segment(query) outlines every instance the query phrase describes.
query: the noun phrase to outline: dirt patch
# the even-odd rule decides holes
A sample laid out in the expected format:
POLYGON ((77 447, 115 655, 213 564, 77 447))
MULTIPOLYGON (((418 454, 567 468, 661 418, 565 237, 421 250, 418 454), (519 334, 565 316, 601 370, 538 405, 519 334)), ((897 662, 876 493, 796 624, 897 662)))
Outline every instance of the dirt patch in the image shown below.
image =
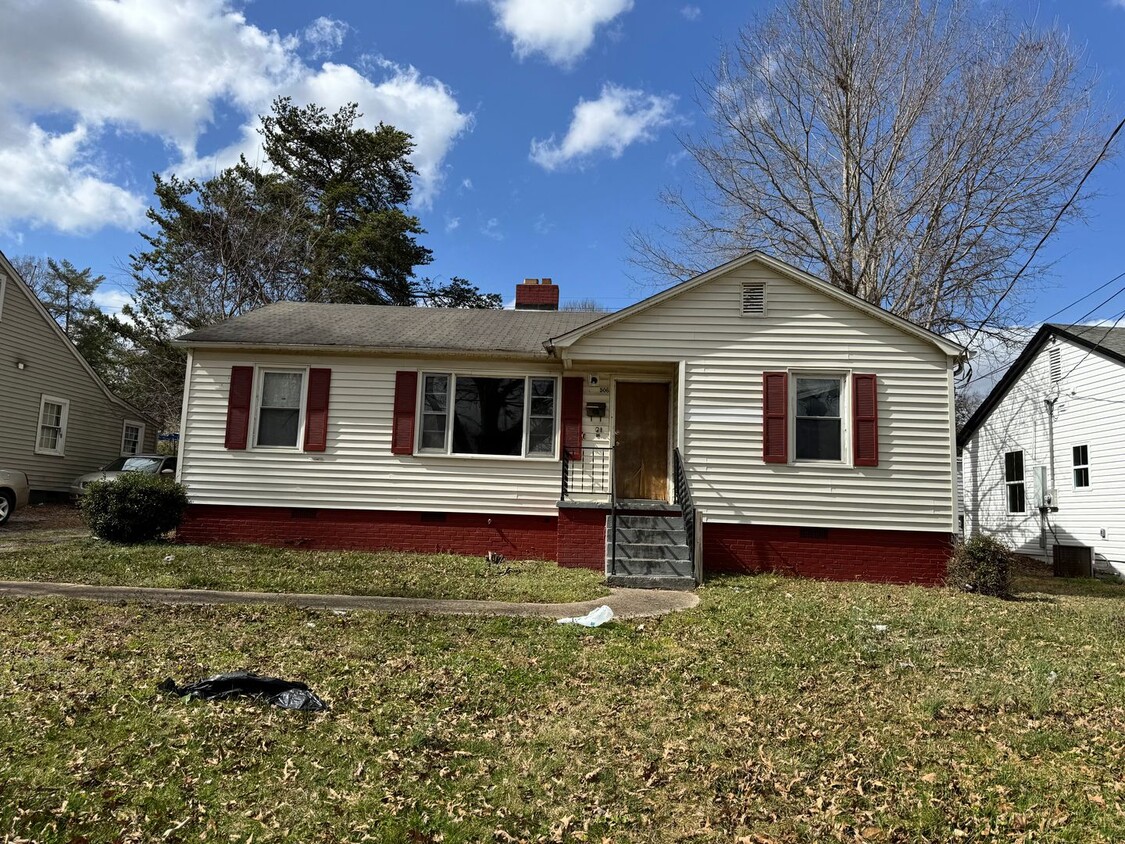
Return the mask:
POLYGON ((16 511, 7 525, 0 529, 0 536, 10 533, 19 533, 61 529, 80 530, 86 528, 79 510, 75 505, 60 503, 44 503, 26 507, 16 511))

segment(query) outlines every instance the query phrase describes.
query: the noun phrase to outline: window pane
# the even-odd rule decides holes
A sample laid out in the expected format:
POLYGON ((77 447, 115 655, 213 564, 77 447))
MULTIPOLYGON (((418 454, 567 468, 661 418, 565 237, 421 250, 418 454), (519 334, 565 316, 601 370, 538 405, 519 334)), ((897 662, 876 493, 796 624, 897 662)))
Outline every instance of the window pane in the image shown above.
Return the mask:
POLYGON ((537 417, 554 417, 554 405, 553 398, 533 396, 531 400, 530 415, 537 417))
POLYGON ((139 449, 140 429, 136 426, 126 425, 124 431, 124 439, 123 452, 127 454, 136 454, 139 449))
POLYGON ((295 409, 300 407, 302 373, 282 373, 266 372, 263 377, 263 384, 261 406, 271 408, 290 408, 295 409))
POLYGON ((840 380, 834 379, 797 378, 796 416, 800 417, 831 417, 840 418, 840 380))
POLYGON ((60 427, 62 415, 62 404, 47 402, 43 406, 43 410, 42 417, 44 426, 60 427))
POLYGON ((534 418, 529 421, 529 435, 528 454, 553 454, 554 448, 554 425, 553 418, 534 418))
POLYGON ((1089 487, 1089 469, 1085 467, 1074 469, 1074 482, 1076 487, 1089 487))
POLYGON ((46 426, 41 429, 39 444, 40 448, 46 450, 56 450, 58 446, 59 430, 60 429, 46 426))
POLYGON ((1020 483, 1016 483, 1008 485, 1008 511, 1014 513, 1021 513, 1025 512, 1025 493, 1024 484, 1020 483))
POLYGON ((446 434, 446 414, 432 414, 424 413, 422 420, 422 434, 420 447, 425 450, 445 450, 446 434))
POLYGON ((444 412, 448 409, 448 383, 449 377, 444 375, 432 375, 425 378, 424 397, 424 410, 444 412))
POLYGON ((299 409, 276 409, 264 407, 260 410, 257 445, 270 446, 295 446, 297 442, 297 434, 299 418, 299 409))
POLYGON ((454 453, 508 455, 519 456, 522 452, 525 379, 458 377, 455 382, 453 449, 454 453))
POLYGON ((1087 446, 1086 445, 1073 447, 1073 463, 1077 466, 1083 466, 1088 465, 1088 456, 1087 446))
POLYGON ((1010 482, 1018 481, 1022 481, 1024 476, 1023 463, 1023 451, 1015 451, 1005 453, 1005 479, 1010 482))
POLYGON ((796 459, 801 460, 842 460, 840 419, 799 418, 795 421, 796 429, 796 459))

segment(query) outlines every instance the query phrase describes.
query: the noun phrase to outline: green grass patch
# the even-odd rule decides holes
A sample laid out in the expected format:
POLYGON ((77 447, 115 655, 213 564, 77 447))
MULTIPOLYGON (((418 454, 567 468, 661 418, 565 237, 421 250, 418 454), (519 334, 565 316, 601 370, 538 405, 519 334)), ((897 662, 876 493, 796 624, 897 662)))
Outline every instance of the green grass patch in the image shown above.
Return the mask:
POLYGON ((766 576, 718 579, 702 589, 695 610, 589 630, 561 627, 548 620, 338 614, 289 608, 161 607, 36 600, 0 601, 0 690, 0 838, 40 842, 266 840, 423 842, 532 841, 1119 841, 1125 839, 1125 626, 1125 590, 1108 588, 1097 595, 1036 592, 1008 602, 936 589, 811 582, 766 576), (251 702, 186 703, 153 691, 166 675, 181 682, 236 668, 307 681, 332 707, 318 716, 280 711, 251 702))
POLYGON ((0 553, 0 579, 150 587, 362 595, 511 601, 562 602, 591 599, 607 594, 599 572, 561 568, 551 561, 506 561, 496 565, 481 558, 445 554, 332 552, 279 549, 256 546, 196 546, 159 543, 127 546, 86 539, 44 547, 27 547, 0 553))

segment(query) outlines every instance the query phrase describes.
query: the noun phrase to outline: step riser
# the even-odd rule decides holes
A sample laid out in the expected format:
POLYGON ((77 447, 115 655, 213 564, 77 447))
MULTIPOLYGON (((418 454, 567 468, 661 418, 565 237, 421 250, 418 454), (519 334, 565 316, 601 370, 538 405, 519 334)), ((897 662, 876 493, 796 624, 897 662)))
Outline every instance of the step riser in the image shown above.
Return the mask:
MULTIPOLYGON (((622 528, 618 526, 617 537, 618 544, 658 544, 685 545, 687 539, 685 530, 659 530, 628 528, 622 528)), ((607 536, 611 533, 607 530, 607 536)))
POLYGON ((689 591, 694 589, 696 585, 693 578, 683 577, 651 576, 609 576, 606 581, 608 586, 615 587, 652 589, 668 589, 689 591))
MULTIPOLYGON (((619 543, 616 549, 618 559, 680 560, 685 561, 691 557, 687 545, 667 545, 628 543, 619 543)), ((612 546, 607 542, 606 553, 608 559, 612 554, 612 546)))
MULTIPOLYGON (((624 560, 620 558, 616 561, 616 575, 693 577, 692 565, 687 561, 641 560, 624 560)), ((607 563, 607 573, 612 567, 612 563, 607 563)))
MULTIPOLYGON (((683 531, 685 527, 683 517, 671 515, 665 516, 641 516, 619 515, 617 519, 617 527, 619 531, 623 529, 638 530, 683 531)), ((606 520, 607 531, 612 523, 612 517, 607 515, 606 520)))

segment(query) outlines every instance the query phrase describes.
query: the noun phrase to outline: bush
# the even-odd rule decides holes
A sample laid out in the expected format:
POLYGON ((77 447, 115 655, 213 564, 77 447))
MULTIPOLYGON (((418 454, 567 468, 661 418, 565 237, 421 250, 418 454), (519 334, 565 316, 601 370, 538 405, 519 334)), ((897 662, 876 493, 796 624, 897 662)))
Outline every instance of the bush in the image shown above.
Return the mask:
POLYGON ((178 526, 188 502, 184 487, 167 478, 138 472, 126 472, 114 480, 94 482, 87 487, 80 504, 83 516, 94 535, 105 540, 121 543, 136 543, 154 540, 178 526))
POLYGON ((947 584, 961 590, 985 595, 1003 597, 1010 595, 1011 591, 1013 557, 1009 548, 1001 542, 990 537, 976 536, 958 544, 949 562, 947 572, 947 584))

